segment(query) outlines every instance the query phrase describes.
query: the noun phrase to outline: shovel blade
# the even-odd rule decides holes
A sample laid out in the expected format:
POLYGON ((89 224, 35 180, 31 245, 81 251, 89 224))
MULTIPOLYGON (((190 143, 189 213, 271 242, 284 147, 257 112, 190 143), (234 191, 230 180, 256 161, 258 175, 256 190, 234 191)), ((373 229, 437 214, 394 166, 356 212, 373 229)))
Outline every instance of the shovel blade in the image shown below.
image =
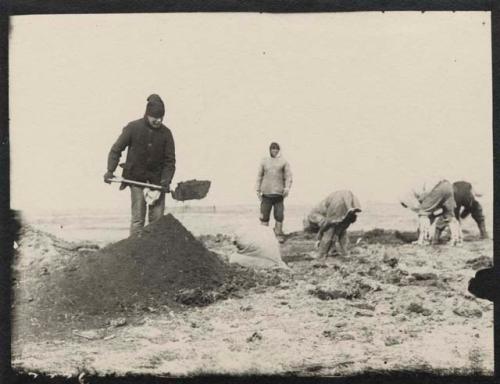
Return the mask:
POLYGON ((211 185, 211 181, 207 180, 195 180, 195 179, 177 183, 177 188, 173 191, 171 193, 172 198, 178 201, 195 200, 203 199, 207 195, 211 185))

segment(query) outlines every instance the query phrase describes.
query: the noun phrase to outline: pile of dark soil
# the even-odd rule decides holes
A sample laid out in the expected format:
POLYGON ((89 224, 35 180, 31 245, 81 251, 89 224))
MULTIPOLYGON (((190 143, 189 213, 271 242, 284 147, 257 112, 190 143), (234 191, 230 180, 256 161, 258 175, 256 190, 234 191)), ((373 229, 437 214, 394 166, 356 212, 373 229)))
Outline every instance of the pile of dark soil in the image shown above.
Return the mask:
POLYGON ((222 284, 224 280, 225 265, 217 256, 209 251, 178 221, 170 214, 146 227, 140 235, 133 236, 108 246, 97 252, 84 253, 79 257, 72 258, 58 276, 53 276, 55 292, 45 294, 46 305, 60 311, 81 311, 88 314, 124 311, 133 308, 147 308, 160 305, 172 305, 179 291, 189 289, 211 290, 222 284))
POLYGON ((77 327, 89 327, 102 326, 103 321, 116 317, 140 315, 146 311, 181 310, 187 306, 203 306, 231 297, 241 297, 251 288, 279 285, 281 280, 279 271, 256 271, 235 265, 227 265, 221 257, 210 251, 170 214, 145 228, 141 235, 132 236, 99 250, 89 250, 93 247, 77 247, 40 231, 26 230, 19 249, 20 254, 14 274, 15 308, 17 325, 33 334, 51 329, 66 329, 68 322, 77 327))

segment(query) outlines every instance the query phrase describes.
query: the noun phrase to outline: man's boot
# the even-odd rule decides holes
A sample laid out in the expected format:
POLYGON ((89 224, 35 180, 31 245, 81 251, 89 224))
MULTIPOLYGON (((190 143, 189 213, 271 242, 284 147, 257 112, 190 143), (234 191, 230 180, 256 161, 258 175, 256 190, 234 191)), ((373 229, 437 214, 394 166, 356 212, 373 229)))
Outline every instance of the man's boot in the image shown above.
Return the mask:
POLYGON ((279 243, 283 243, 285 241, 285 237, 282 229, 283 223, 281 222, 277 222, 276 221, 274 230, 276 238, 278 239, 279 243))
POLYGON ((482 239, 488 239, 489 237, 489 236, 486 229, 484 220, 480 222, 479 221, 478 226, 480 231, 480 235, 482 239))
POLYGON ((482 239, 485 239, 489 238, 485 225, 485 220, 481 204, 476 200, 472 203, 472 205, 470 210, 472 218, 476 221, 476 222, 480 231, 480 235, 482 239))

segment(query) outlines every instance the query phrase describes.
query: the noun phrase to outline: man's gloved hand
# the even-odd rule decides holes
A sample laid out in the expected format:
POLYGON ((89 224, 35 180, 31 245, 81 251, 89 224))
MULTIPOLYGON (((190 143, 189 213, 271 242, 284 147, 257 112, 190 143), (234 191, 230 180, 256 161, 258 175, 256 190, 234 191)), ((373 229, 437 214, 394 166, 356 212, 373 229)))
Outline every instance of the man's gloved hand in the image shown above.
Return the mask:
POLYGON ((111 183, 111 179, 113 179, 115 177, 113 173, 114 172, 108 171, 104 174, 104 182, 109 184, 111 183))
POLYGON ((167 193, 171 192, 170 191, 170 182, 163 180, 160 183, 161 188, 162 186, 162 192, 167 193))
POLYGON ((283 198, 285 198, 289 195, 289 191, 288 189, 284 189, 283 194, 283 198))
POLYGON ((262 195, 260 191, 257 191, 256 193, 259 200, 262 200, 262 195))

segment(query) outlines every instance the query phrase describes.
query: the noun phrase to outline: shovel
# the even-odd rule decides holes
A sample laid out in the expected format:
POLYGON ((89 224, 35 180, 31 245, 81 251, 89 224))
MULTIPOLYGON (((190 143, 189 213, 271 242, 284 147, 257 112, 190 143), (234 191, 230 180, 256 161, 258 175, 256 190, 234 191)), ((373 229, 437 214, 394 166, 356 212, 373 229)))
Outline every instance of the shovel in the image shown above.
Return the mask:
POLYGON ((162 186, 158 185, 140 182, 119 177, 116 177, 110 180, 111 182, 122 183, 144 187, 146 187, 155 190, 162 190, 163 188, 162 186))
MULTIPOLYGON (((176 189, 173 191, 171 191, 171 195, 174 200, 182 201, 189 200, 200 199, 204 198, 207 194, 210 188, 211 182, 207 180, 191 180, 187 181, 178 183, 176 189)), ((110 180, 111 182, 128 184, 129 185, 134 185, 148 188, 152 190, 162 190, 163 186, 148 183, 140 182, 119 177, 116 177, 110 180)))

